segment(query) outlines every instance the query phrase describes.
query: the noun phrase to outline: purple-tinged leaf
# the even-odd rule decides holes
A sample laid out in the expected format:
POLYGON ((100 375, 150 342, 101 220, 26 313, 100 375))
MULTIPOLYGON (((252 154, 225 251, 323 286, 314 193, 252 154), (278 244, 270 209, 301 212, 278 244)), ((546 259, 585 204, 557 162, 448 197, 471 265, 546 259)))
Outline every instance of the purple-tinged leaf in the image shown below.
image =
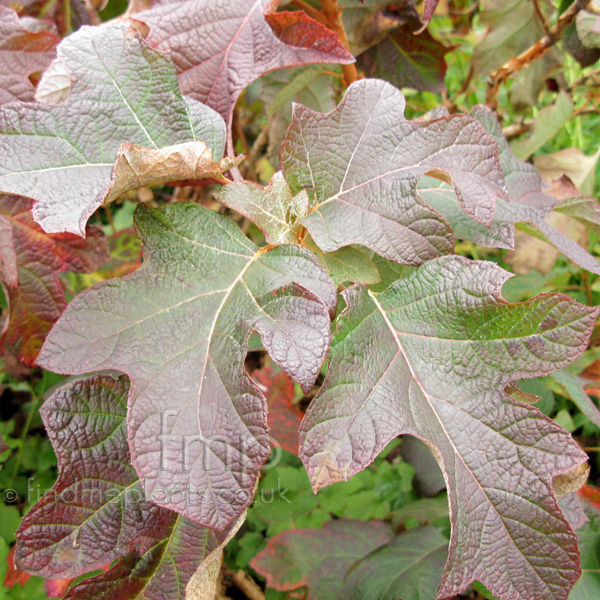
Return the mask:
POLYGON ((0 279, 6 284, 14 287, 18 284, 17 261, 17 255, 14 243, 12 226, 10 220, 0 214, 0 279))
POLYGON ((396 88, 380 80, 360 80, 349 88, 344 99, 332 113, 324 115, 300 106, 295 106, 292 122, 281 155, 284 172, 293 194, 308 189, 311 204, 308 215, 303 222, 320 248, 326 253, 354 243, 366 246, 389 259, 406 264, 415 265, 453 250, 454 240, 450 227, 440 215, 419 198, 415 187, 423 175, 432 174, 445 180, 451 179, 463 209, 475 221, 489 225, 493 220, 496 198, 506 195, 495 141, 476 120, 464 115, 455 115, 432 121, 407 121, 404 116, 405 99, 396 88))
POLYGON ((510 275, 495 265, 452 256, 429 261, 379 295, 357 285, 345 291, 346 307, 336 332, 325 383, 306 414, 301 431, 301 454, 315 489, 348 478, 369 465, 390 440, 399 434, 411 434, 430 444, 446 478, 452 518, 450 553, 438 599, 458 594, 477 579, 503 600, 566 600, 569 590, 580 574, 576 538, 564 520, 553 491, 553 478, 578 470, 587 458, 566 432, 536 409, 522 404, 504 393, 504 388, 516 379, 548 374, 567 365, 585 350, 599 309, 585 307, 561 294, 543 295, 521 304, 508 304, 501 298, 501 287, 510 275))
POLYGON ((279 13, 274 12, 282 0, 157 0, 150 10, 136 14, 135 18, 151 27, 147 39, 151 45, 163 51, 170 51, 179 73, 179 79, 183 93, 215 109, 230 124, 234 105, 244 88, 263 74, 280 68, 313 63, 353 63, 354 58, 341 44, 335 34, 300 11, 279 13))
POLYGON ((571 493, 559 499, 559 506, 565 518, 573 530, 576 530, 582 527, 588 520, 578 495, 575 493, 571 493))
POLYGON ((508 146, 496 117, 487 108, 479 106, 473 110, 472 116, 479 121, 496 141, 508 192, 508 200, 499 198, 496 203, 496 210, 490 228, 486 227, 466 217, 457 200, 455 191, 447 184, 427 178, 420 182, 418 192, 425 201, 439 211, 450 223, 457 238, 470 240, 484 246, 512 249, 514 245, 514 230, 517 223, 526 225, 534 235, 552 244, 566 256, 582 267, 594 273, 600 273, 600 265, 595 257, 591 256, 584 248, 549 224, 545 217, 556 207, 565 204, 564 212, 589 226, 597 217, 597 201, 583 200, 573 185, 569 187, 565 179, 558 180, 553 189, 542 181, 535 167, 516 158, 508 146))
POLYGON ((87 273, 94 271, 109 259, 109 255, 105 236, 101 230, 92 226, 87 227, 85 240, 73 234, 46 234, 34 220, 31 213, 32 201, 26 198, 0 194, 0 236, 9 246, 3 246, 0 251, 3 261, 0 276, 5 286, 9 312, 0 340, 3 353, 15 356, 26 365, 33 366, 47 334, 67 306, 64 290, 59 275, 65 271, 87 273))
POLYGON ((55 34, 46 30, 32 27, 32 19, 20 19, 15 11, 10 8, 0 6, 0 105, 19 100, 24 101, 30 101, 34 99, 35 90, 29 78, 32 74, 44 70, 52 61, 56 54, 55 48, 61 39, 55 34))
POLYGON ((70 589, 67 598, 117 600, 141 599, 154 600, 184 600, 187 583, 203 560, 220 542, 214 533, 171 511, 144 500, 142 486, 130 462, 126 431, 127 396, 129 385, 125 377, 99 376, 71 383, 59 389, 42 407, 41 414, 59 461, 59 477, 52 491, 45 495, 25 517, 17 533, 18 540, 16 561, 19 568, 44 577, 63 578, 76 577, 120 559, 113 568, 70 589))
POLYGON ((324 523, 322 529, 297 529, 285 531, 267 541, 267 547, 254 558, 250 564, 258 573, 266 578, 268 587, 283 591, 293 590, 307 585, 310 591, 307 600, 341 600, 348 597, 342 595, 344 578, 352 565, 357 561, 390 541, 393 536, 390 525, 377 521, 365 522, 340 519, 324 523))
POLYGON ((431 600, 437 594, 448 553, 448 541, 435 527, 422 527, 403 532, 388 544, 373 551, 352 566, 345 578, 342 599, 347 600, 363 600, 367 598, 374 600, 431 600))
POLYGON ((243 369, 250 331, 258 330, 271 357, 307 391, 312 388, 330 344, 330 317, 336 306, 336 291, 333 283, 312 253, 296 245, 260 249, 245 237, 233 221, 195 204, 178 203, 159 209, 138 208, 136 224, 144 243, 144 265, 132 274, 99 284, 75 298, 48 338, 39 361, 47 369, 62 373, 84 373, 100 369, 117 369, 127 373, 132 381, 128 430, 133 462, 149 498, 165 490, 171 491, 163 504, 206 526, 222 531, 235 521, 251 501, 258 470, 269 454, 265 397, 243 369))
MULTIPOLYGON (((99 27, 84 27, 64 40, 58 47, 58 56, 75 80, 68 101, 57 105, 27 104, 11 104, 0 108, 0 190, 29 197, 35 200, 34 217, 47 232, 70 232, 84 236, 86 219, 101 205, 133 186, 145 185, 141 176, 156 175, 152 170, 132 173, 127 169, 132 153, 145 165, 144 158, 154 152, 159 176, 163 166, 163 149, 172 145, 189 151, 190 142, 202 141, 206 144, 190 144, 202 150, 199 155, 213 168, 212 159, 218 161, 222 155, 225 141, 225 128, 222 119, 211 109, 181 96, 174 67, 169 57, 148 47, 136 31, 123 24, 109 24, 99 27)), ((171 165, 173 180, 177 179, 177 169, 171 165)), ((167 156, 173 159, 173 147, 167 156)), ((181 156, 176 165, 185 163, 181 156)))
POLYGON ((422 19, 424 23, 429 23, 434 14, 438 4, 440 0, 424 0, 424 9, 422 19))

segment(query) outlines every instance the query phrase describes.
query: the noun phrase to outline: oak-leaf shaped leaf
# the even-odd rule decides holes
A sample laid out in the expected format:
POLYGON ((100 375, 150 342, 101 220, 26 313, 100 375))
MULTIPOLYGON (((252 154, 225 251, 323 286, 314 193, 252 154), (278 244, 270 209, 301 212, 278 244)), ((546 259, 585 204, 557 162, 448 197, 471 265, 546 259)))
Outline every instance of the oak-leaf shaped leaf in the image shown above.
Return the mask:
POLYGON ((168 159, 173 181, 192 178, 178 170, 188 164, 185 160, 174 161, 174 150, 181 155, 181 144, 185 144, 185 156, 189 156, 191 141, 201 166, 206 168, 209 177, 220 171, 217 162, 222 157, 225 141, 224 121, 211 109, 181 95, 173 63, 167 55, 150 48, 136 31, 125 24, 114 23, 95 27, 84 27, 64 40, 58 47, 58 57, 74 79, 68 101, 54 105, 31 103, 12 103, 0 108, 0 191, 28 196, 36 201, 33 211, 35 219, 48 232, 71 232, 83 236, 88 218, 99 207, 127 189, 126 181, 135 186, 164 183, 164 164, 168 159), (132 172, 126 168, 126 160, 132 154, 144 169, 132 172), (159 171, 158 176, 147 168, 149 158, 159 171), (144 147, 151 156, 144 156, 144 147))
POLYGON ((520 403, 503 391, 512 380, 549 374, 573 361, 586 347, 600 308, 585 307, 561 294, 546 294, 520 304, 507 304, 501 297, 501 287, 511 275, 492 263, 471 261, 457 255, 431 260, 380 294, 357 285, 344 291, 347 306, 336 330, 325 383, 307 411, 300 433, 300 454, 315 489, 348 478, 369 465, 390 440, 400 434, 411 434, 430 445, 446 479, 453 527, 449 555, 438 599, 461 593, 475 579, 483 583, 493 595, 509 600, 564 600, 580 573, 577 539, 562 515, 553 488, 553 478, 578 470, 587 458, 567 432, 538 410, 520 403))
POLYGON ((287 138, 281 150, 281 161, 285 177, 294 195, 307 188, 311 202, 308 214, 302 221, 319 247, 327 253, 351 244, 363 244, 386 258, 403 264, 414 265, 453 251, 455 238, 446 220, 418 196, 416 188, 419 180, 427 174, 452 182, 463 209, 473 221, 488 225, 493 221, 496 197, 506 197, 496 142, 475 119, 465 115, 454 115, 428 121, 407 121, 404 115, 405 99, 399 90, 382 80, 365 79, 352 84, 338 107, 330 114, 320 114, 300 105, 295 105, 287 138))
POLYGON ((599 206, 597 199, 581 196, 568 178, 558 179, 552 187, 543 181, 534 166, 518 159, 511 150, 495 115, 486 107, 478 106, 471 113, 497 142, 502 169, 508 193, 508 199, 498 199, 493 221, 486 227, 467 218, 457 201, 456 194, 448 184, 424 177, 419 186, 419 194, 426 202, 436 208, 449 222, 458 238, 467 239, 484 246, 514 249, 515 224, 523 224, 534 234, 555 246, 559 251, 582 267, 594 273, 600 273, 599 261, 573 240, 551 225, 546 218, 553 209, 564 213, 578 220, 587 226, 598 229, 599 206))
POLYGON ((164 491, 163 505, 217 531, 224 531, 250 503, 259 469, 269 455, 266 398, 243 369, 250 331, 258 331, 269 354, 306 391, 311 389, 330 346, 330 318, 336 306, 336 287, 312 253, 297 245, 257 248, 232 220, 195 204, 179 203, 159 209, 137 208, 136 225, 144 243, 144 262, 138 270, 122 278, 101 283, 74 298, 48 338, 37 362, 53 372, 79 374, 102 369, 117 369, 128 374, 132 382, 128 426, 133 463, 150 498, 164 491))
POLYGON ((25 517, 17 533, 16 563, 18 567, 32 574, 47 577, 73 578, 117 562, 113 567, 70 588, 66 598, 83 600, 101 598, 108 600, 184 600, 186 585, 200 564, 219 543, 220 539, 215 533, 170 510, 145 500, 140 480, 131 464, 126 432, 127 397, 129 386, 128 378, 103 375, 69 383, 58 390, 44 404, 40 411, 59 462, 59 477, 53 489, 44 496, 25 517))
POLYGON ((179 74, 179 80, 183 93, 216 109, 230 126, 234 105, 245 87, 265 73, 281 68, 314 63, 353 63, 354 59, 338 40, 337 35, 301 11, 287 12, 275 12, 282 0, 156 0, 148 11, 137 13, 134 17, 151 27, 146 39, 152 46, 171 53, 179 74))

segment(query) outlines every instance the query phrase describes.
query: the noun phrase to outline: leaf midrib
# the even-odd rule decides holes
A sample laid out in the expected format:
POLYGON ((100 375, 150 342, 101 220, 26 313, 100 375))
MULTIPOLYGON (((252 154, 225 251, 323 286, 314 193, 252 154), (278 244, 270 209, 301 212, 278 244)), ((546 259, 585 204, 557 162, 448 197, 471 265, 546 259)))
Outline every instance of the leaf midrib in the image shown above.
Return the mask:
MULTIPOLYGON (((486 499, 489 505, 495 512, 503 526, 507 537, 536 575, 539 581, 552 593, 552 591, 549 585, 542 576, 540 576, 536 567, 517 544, 508 531, 504 523, 504 519, 471 469, 467 464, 462 455, 455 446, 454 441, 448 432, 442 420, 431 402, 430 397, 425 388, 416 374, 396 330, 388 318, 386 312, 377 300, 373 292, 368 289, 368 293, 392 334, 405 360, 411 374, 412 378, 418 386, 430 407, 453 450, 456 457, 458 457, 471 476, 473 480, 477 485, 486 499)), ((448 483, 446 474, 443 469, 444 478, 448 483)), ((441 583, 444 585, 445 581, 441 583)))

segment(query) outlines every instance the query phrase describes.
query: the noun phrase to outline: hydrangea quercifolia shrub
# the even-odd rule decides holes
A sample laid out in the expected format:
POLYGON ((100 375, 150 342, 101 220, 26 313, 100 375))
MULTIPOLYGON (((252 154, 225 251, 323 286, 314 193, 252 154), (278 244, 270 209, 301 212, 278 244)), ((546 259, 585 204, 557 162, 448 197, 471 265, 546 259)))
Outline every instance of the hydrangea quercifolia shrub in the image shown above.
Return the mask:
MULTIPOLYGON (((577 539, 558 500, 577 490, 586 474, 586 455, 563 428, 526 402, 511 384, 519 379, 548 375, 568 365, 586 349, 599 311, 553 292, 513 305, 502 298, 502 286, 511 275, 491 261, 471 260, 454 254, 457 236, 493 248, 512 248, 516 224, 525 224, 582 267, 599 274, 598 261, 544 219, 561 201, 534 168, 514 157, 491 110, 479 106, 470 115, 438 110, 427 118, 408 120, 404 95, 390 83, 375 79, 351 81, 354 67, 338 5, 324 0, 321 11, 277 11, 279 1, 157 0, 141 7, 133 2, 128 16, 111 23, 83 27, 63 40, 39 86, 57 86, 56 68, 68 82, 58 104, 31 101, 25 70, 46 66, 54 57, 54 33, 29 32, 8 8, 0 11, 1 26, 44 42, 19 63, 27 47, 11 45, 10 75, 24 88, 0 108, 0 273, 11 305, 2 343, 21 360, 59 374, 82 375, 109 369, 126 375, 99 375, 68 382, 45 403, 41 414, 60 463, 57 485, 23 519, 15 558, 20 569, 49 578, 75 578, 110 564, 105 572, 71 585, 67 598, 213 598, 225 546, 243 522, 270 451, 267 385, 244 368, 250 338, 255 332, 294 396, 290 377, 309 395, 325 363, 328 371, 294 438, 314 490, 345 480, 368 467, 391 440, 406 433, 426 441, 441 468, 448 492, 451 527, 450 540, 428 526, 396 537, 387 522, 332 521, 320 532, 280 533, 252 563, 279 590, 309 585, 313 597, 328 597, 311 582, 324 567, 319 558, 335 544, 355 544, 357 555, 332 564, 341 597, 384 598, 372 574, 387 581, 411 572, 405 555, 416 545, 418 561, 427 572, 421 586, 430 599, 455 597, 476 581, 502 600, 565 600, 581 573, 577 539), (242 177, 243 157, 234 155, 233 106, 250 83, 273 69, 314 63, 342 63, 347 89, 336 109, 326 115, 296 104, 280 155, 280 168, 266 188, 242 177), (214 197, 260 229, 266 243, 256 243, 228 216, 191 201, 138 206, 134 224, 143 244, 143 262, 136 271, 100 282, 66 302, 57 273, 94 270, 109 258, 101 231, 85 224, 96 210, 138 188, 180 181, 219 186, 214 197), (276 561, 280 552, 313 554, 297 571, 276 561), (31 299, 44 288, 57 308, 49 317, 31 299), (407 267, 387 282, 381 265, 407 267)), ((594 221, 595 206, 584 209, 574 188, 561 208, 584 223, 594 221)), ((422 20, 429 22, 438 2, 426 0, 422 20)), ((407 597, 415 586, 403 584, 391 593, 407 597)))

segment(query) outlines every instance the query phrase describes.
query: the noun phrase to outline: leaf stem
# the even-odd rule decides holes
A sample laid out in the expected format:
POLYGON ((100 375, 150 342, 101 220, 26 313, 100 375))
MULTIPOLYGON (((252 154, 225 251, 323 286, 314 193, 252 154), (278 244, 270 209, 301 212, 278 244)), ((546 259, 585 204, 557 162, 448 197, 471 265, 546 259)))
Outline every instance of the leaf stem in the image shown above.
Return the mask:
POLYGON ((545 55, 559 40, 564 31, 575 19, 578 13, 586 8, 591 0, 575 0, 559 17, 557 23, 549 29, 544 37, 516 57, 512 58, 494 72, 490 74, 486 96, 486 105, 495 110, 498 104, 497 99, 500 87, 513 75, 545 55))
POLYGON ((265 596, 261 589, 251 576, 243 570, 240 569, 234 572, 229 571, 229 573, 233 582, 238 589, 242 591, 249 600, 265 600, 265 596))
MULTIPOLYGON (((338 7, 337 0, 321 0, 322 9, 321 13, 325 18, 325 25, 337 34, 341 44, 350 52, 349 43, 342 19, 342 9, 338 7)), ((348 86, 360 78, 355 64, 342 65, 342 69, 345 83, 348 86)))
POLYGON ((66 37, 68 35, 72 32, 72 24, 71 5, 70 0, 65 0, 63 4, 63 17, 62 32, 61 30, 62 37, 66 37))

